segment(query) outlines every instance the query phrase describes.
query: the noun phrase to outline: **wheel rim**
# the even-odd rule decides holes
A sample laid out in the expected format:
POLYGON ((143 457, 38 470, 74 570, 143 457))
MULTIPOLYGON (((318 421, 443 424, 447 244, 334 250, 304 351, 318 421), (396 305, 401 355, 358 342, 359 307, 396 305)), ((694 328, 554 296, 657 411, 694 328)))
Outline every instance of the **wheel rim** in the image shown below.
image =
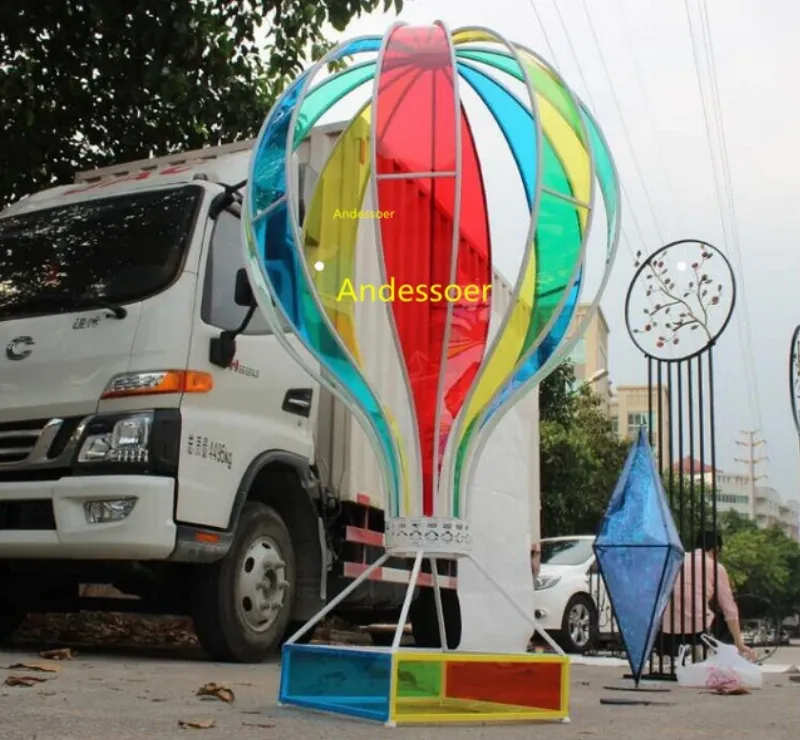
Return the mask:
POLYGON ((590 641, 591 633, 591 615, 587 606, 582 603, 576 603, 570 610, 568 617, 568 629, 570 638, 574 645, 580 648, 586 647, 590 641))
POLYGON ((244 623, 254 632, 264 632, 270 629, 279 617, 284 604, 289 583, 286 579, 285 561, 276 542, 271 537, 260 537, 252 542, 241 560, 236 589, 236 600, 240 615, 244 623))

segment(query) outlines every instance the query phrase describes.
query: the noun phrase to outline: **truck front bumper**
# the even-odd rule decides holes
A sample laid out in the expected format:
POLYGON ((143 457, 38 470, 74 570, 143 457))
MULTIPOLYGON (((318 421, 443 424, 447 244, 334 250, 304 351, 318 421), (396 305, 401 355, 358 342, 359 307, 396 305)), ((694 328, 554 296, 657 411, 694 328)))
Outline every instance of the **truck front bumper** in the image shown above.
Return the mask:
POLYGON ((171 478, 139 475, 67 476, 55 481, 0 482, 0 559, 164 560, 168 558, 176 546, 176 526, 174 522, 175 480, 171 478), (111 501, 120 499, 134 499, 135 503, 129 514, 122 519, 97 523, 89 522, 84 504, 93 501, 111 501), (52 505, 52 522, 49 529, 32 529, 28 523, 23 523, 14 514, 33 504, 46 507, 52 505))

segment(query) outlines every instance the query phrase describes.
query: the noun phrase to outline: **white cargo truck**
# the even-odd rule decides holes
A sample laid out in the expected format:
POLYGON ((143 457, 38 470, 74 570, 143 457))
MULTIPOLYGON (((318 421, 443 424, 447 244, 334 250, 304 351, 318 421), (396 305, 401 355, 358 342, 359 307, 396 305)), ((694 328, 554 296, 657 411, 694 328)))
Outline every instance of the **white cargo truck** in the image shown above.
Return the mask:
MULTIPOLYGON (((254 302, 245 268, 240 236, 240 207, 252 141, 85 172, 70 184, 25 197, 0 214, 0 641, 12 634, 28 612, 106 610, 191 615, 203 647, 217 661, 260 661, 382 552, 384 513, 377 463, 363 433, 344 406, 324 391, 283 351, 254 302), (126 599, 86 598, 80 584, 112 584, 126 599)), ((343 604, 341 614, 355 624, 396 619, 410 570, 407 560, 393 560, 343 604)), ((342 126, 317 128, 297 153, 304 196, 342 126)), ((428 574, 424 574, 410 617, 417 643, 436 647, 439 638, 428 574)), ((460 626, 455 562, 439 563, 450 637, 458 643, 460 626)), ((511 289, 496 275, 494 291, 507 301, 511 289)), ((383 352, 378 341, 367 352, 383 352)))

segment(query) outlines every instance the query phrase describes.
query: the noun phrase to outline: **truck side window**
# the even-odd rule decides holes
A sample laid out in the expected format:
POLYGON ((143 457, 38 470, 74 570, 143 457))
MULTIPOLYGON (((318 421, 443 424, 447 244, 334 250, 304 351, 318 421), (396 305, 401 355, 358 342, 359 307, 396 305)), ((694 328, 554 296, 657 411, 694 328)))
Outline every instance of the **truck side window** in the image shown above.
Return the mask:
MULTIPOLYGON (((227 211, 222 211, 217 218, 207 260, 203 295, 201 309, 201 318, 208 324, 224 330, 236 329, 243 320, 248 308, 236 304, 234 300, 235 278, 237 270, 245 266, 241 243, 241 228, 239 218, 227 211)), ((260 310, 254 315, 244 334, 270 334, 271 330, 260 310)))

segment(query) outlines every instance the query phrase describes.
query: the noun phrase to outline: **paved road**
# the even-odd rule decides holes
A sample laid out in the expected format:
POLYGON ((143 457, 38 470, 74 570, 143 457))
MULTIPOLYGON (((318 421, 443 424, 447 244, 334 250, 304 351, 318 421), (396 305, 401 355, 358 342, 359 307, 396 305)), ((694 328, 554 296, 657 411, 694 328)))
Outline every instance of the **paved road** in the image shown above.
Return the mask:
MULTIPOLYGON (((199 655, 141 650, 81 653, 73 660, 59 663, 59 672, 50 674, 6 668, 17 662, 43 663, 35 651, 0 652, 0 684, 10 675, 53 676, 32 688, 0 685, 0 738, 7 740, 167 740, 193 738, 200 740, 342 740, 372 740, 384 732, 399 740, 484 740, 529 740, 534 733, 537 740, 591 740, 595 739, 634 740, 662 738, 673 740, 764 740, 796 740, 800 724, 800 683, 791 682, 786 675, 767 674, 765 689, 748 696, 723 697, 674 688, 670 693, 648 695, 667 705, 626 707, 600 705, 601 696, 630 697, 628 693, 604 691, 604 685, 619 683, 621 668, 573 666, 572 724, 566 725, 483 727, 437 727, 385 729, 368 724, 276 707, 278 665, 236 666, 203 662, 199 655), (225 684, 237 694, 234 704, 196 698, 196 689, 209 681, 225 684), (205 730, 181 729, 179 721, 215 720, 215 727, 205 730)), ((793 662, 795 650, 786 651, 775 662, 793 662)))

